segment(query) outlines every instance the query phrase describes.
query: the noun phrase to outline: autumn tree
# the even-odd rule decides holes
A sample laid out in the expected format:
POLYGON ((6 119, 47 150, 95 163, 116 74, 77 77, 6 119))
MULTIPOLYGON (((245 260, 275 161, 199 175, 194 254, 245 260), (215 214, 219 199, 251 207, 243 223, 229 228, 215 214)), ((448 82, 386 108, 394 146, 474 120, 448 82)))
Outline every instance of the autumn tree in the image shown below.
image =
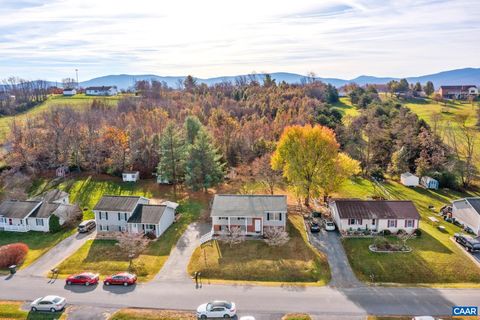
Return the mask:
POLYGON ((325 175, 322 184, 322 189, 324 198, 324 202, 326 202, 329 196, 334 192, 338 191, 341 187, 345 180, 351 176, 360 173, 360 166, 358 161, 351 158, 345 153, 338 153, 337 157, 335 158, 332 166, 328 167, 328 171, 325 175))
POLYGON ((186 147, 183 132, 177 128, 173 122, 170 122, 161 135, 159 143, 159 149, 160 159, 157 168, 157 174, 169 181, 176 187, 176 184, 183 179, 185 173, 186 147))
POLYGON ((258 158, 253 161, 251 166, 253 175, 257 179, 263 184, 270 194, 274 194, 275 187, 281 182, 281 172, 272 168, 271 162, 272 154, 266 154, 258 158))
POLYGON ((196 135, 196 137, 192 145, 188 148, 186 164, 186 168, 185 183, 194 190, 198 190, 202 189, 206 192, 208 188, 218 185, 223 180, 224 174, 224 164, 221 160, 222 157, 218 149, 214 146, 208 133, 202 128, 196 135))
MULTIPOLYGON (((339 145, 336 140, 334 132, 331 129, 317 125, 313 127, 309 125, 303 126, 297 126, 286 127, 281 137, 272 158, 272 168, 276 170, 282 170, 284 176, 288 182, 296 187, 298 191, 304 198, 304 205, 309 206, 311 198, 319 196, 323 189, 331 191, 331 186, 327 181, 331 178, 337 178, 341 180, 334 169, 339 157, 339 145)), ((345 172, 344 177, 354 174, 356 172, 345 172)))
POLYGON ((107 153, 105 165, 113 171, 123 171, 126 165, 129 152, 129 137, 128 133, 124 130, 120 128, 114 127, 106 127, 103 133, 103 143, 105 146, 105 150, 108 150, 107 153))

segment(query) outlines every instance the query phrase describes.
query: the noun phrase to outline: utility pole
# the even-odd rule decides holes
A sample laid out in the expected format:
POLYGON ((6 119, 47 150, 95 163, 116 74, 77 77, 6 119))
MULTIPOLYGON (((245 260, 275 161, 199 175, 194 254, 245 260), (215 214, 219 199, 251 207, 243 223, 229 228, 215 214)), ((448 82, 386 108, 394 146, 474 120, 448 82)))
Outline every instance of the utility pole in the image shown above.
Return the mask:
POLYGON ((76 84, 77 90, 79 88, 78 75, 78 69, 75 69, 76 75, 76 84))

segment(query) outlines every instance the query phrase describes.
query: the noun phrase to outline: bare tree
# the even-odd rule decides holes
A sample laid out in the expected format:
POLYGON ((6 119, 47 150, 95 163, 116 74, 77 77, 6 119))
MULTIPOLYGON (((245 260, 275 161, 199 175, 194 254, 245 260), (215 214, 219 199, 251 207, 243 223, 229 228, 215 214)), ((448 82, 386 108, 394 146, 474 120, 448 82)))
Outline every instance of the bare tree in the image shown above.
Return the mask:
POLYGON ((0 177, 3 185, 3 193, 6 198, 19 200, 23 200, 27 199, 27 194, 26 189, 31 183, 30 177, 20 172, 13 169, 3 171, 0 177))
POLYGON ((286 232, 283 228, 269 227, 271 228, 266 228, 264 231, 265 242, 270 246, 282 246, 286 244, 290 239, 288 232, 286 232))
POLYGON ((139 234, 127 232, 119 232, 114 234, 117 241, 117 245, 118 249, 122 252, 128 257, 129 261, 129 269, 132 265, 132 260, 142 253, 147 247, 149 243, 149 239, 144 236, 143 234, 139 234))
POLYGON ((245 237, 244 234, 239 226, 231 226, 227 233, 221 237, 221 240, 227 243, 232 247, 245 241, 245 237))
POLYGON ((252 170, 255 177, 260 179, 261 183, 265 186, 269 193, 273 195, 275 187, 281 182, 281 174, 278 170, 273 170, 270 163, 271 159, 271 154, 266 154, 261 157, 256 159, 252 164, 252 170))

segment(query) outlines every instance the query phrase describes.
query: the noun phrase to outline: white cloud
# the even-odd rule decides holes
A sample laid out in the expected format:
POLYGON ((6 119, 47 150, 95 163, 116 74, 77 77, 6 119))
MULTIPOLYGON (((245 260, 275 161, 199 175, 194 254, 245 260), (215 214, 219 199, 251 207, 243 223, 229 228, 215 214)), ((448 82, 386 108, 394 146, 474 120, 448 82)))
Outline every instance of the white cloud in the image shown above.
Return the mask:
POLYGON ((0 76, 19 75, 28 78, 45 77, 56 80, 70 75, 78 67, 82 78, 117 73, 176 75, 192 74, 201 77, 238 74, 254 71, 287 71, 301 73, 313 71, 322 76, 351 78, 360 74, 399 76, 415 75, 466 66, 478 66, 476 35, 480 34, 480 2, 472 0, 422 0, 373 1, 361 0, 328 0, 320 2, 307 0, 287 1, 254 0, 234 1, 171 1, 140 0, 124 2, 109 0, 60 0, 54 1, 26 0, 20 1, 0 0, 0 76))

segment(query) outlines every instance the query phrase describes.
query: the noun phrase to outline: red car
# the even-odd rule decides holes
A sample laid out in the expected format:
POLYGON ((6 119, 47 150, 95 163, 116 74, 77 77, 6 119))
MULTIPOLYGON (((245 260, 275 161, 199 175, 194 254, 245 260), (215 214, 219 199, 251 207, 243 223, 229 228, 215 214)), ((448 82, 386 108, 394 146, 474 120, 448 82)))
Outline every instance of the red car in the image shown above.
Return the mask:
POLYGON ((81 284, 87 286, 91 285, 98 284, 99 280, 99 274, 89 273, 90 272, 87 272, 83 273, 69 276, 66 280, 66 284, 68 285, 77 284, 81 284))
POLYGON ((122 285, 126 286, 135 284, 137 279, 137 276, 133 274, 127 273, 119 273, 108 277, 104 279, 104 284, 108 286, 109 285, 122 285))

